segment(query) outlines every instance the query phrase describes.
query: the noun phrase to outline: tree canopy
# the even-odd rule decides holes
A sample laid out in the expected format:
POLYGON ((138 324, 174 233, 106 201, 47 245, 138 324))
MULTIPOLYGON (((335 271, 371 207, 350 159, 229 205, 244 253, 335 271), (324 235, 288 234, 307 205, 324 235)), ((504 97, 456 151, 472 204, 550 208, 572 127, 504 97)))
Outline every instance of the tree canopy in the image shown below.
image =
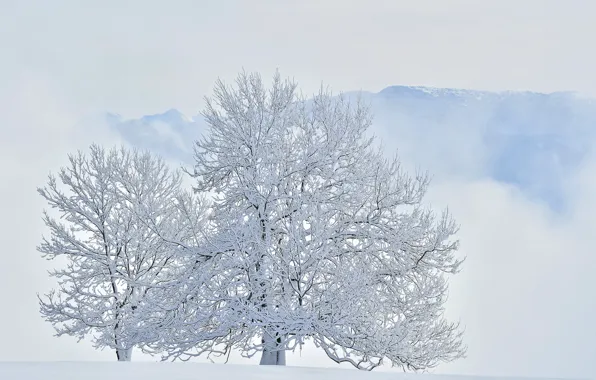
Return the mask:
POLYGON ((458 228, 447 212, 437 216, 421 204, 430 180, 426 174, 409 175, 402 168, 397 157, 388 159, 368 133, 372 118, 367 107, 322 90, 310 100, 298 95, 296 83, 276 75, 268 89, 257 74, 241 73, 233 87, 219 81, 203 113, 209 129, 195 145, 195 191, 208 197, 209 218, 202 227, 201 242, 191 249, 194 265, 173 287, 156 289, 146 329, 153 330, 158 337, 146 345, 146 350, 165 350, 166 357, 185 358, 203 354, 225 354, 236 348, 249 357, 261 352, 261 364, 285 364, 285 353, 310 340, 335 362, 348 362, 360 369, 370 370, 388 360, 392 365, 410 369, 423 369, 462 357, 465 351, 458 324, 445 320, 443 307, 447 297, 447 276, 458 272, 462 260, 456 257, 458 242, 452 238, 458 228))

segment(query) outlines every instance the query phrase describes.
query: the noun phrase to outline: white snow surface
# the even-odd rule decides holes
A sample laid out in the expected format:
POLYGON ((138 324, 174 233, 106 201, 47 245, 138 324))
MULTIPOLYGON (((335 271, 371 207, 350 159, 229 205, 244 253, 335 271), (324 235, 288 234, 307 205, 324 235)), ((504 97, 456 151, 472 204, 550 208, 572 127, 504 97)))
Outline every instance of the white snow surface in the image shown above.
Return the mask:
POLYGON ((139 362, 0 362, 0 380, 77 380, 81 379, 90 380, 159 380, 205 380, 209 379, 220 380, 231 379, 254 380, 266 380, 270 379, 281 380, 358 380, 362 379, 381 380, 520 380, 525 378, 419 374, 395 372, 369 372, 352 369, 344 369, 247 365, 159 362, 155 363, 139 362))

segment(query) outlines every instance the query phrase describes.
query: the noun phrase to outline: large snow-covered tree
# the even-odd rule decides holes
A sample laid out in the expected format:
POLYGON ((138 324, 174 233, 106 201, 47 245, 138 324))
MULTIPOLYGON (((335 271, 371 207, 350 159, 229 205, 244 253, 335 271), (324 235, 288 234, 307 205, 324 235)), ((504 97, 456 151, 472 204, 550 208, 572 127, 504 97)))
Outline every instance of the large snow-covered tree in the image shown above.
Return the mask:
POLYGON ((261 364, 285 365, 285 353, 310 340, 335 362, 348 362, 360 369, 370 370, 385 362, 408 369, 424 369, 462 357, 465 351, 458 324, 447 321, 443 315, 447 292, 447 276, 458 272, 462 260, 456 257, 457 241, 452 239, 457 228, 447 211, 438 217, 421 204, 429 181, 425 174, 409 175, 403 171, 397 158, 388 159, 367 132, 372 120, 368 110, 361 102, 352 103, 323 90, 311 99, 299 97, 295 83, 275 75, 271 88, 266 88, 258 74, 241 73, 234 87, 218 82, 203 114, 209 127, 202 139, 196 142, 194 175, 198 192, 212 195, 204 239, 195 251, 197 266, 185 283, 170 289, 170 297, 161 296, 155 301, 165 300, 157 310, 169 310, 167 318, 157 318, 162 336, 150 347, 167 351, 165 356, 184 359, 201 354, 225 354, 236 348, 249 357, 261 352, 261 364))
POLYGON ((64 258, 65 266, 50 272, 58 281, 58 290, 53 290, 44 297, 39 297, 42 316, 54 325, 58 335, 68 334, 81 339, 90 334, 96 347, 115 349, 118 361, 129 361, 134 346, 144 342, 137 331, 139 316, 144 299, 150 291, 175 280, 186 266, 182 255, 178 255, 180 244, 193 241, 201 218, 200 207, 195 197, 181 191, 181 177, 179 171, 171 171, 162 159, 147 152, 131 151, 124 148, 107 151, 96 145, 92 145, 88 154, 81 152, 69 156, 69 165, 61 169, 57 177, 50 175, 47 185, 37 190, 56 212, 54 217, 44 211, 43 219, 50 232, 50 238, 44 238, 38 249, 47 259, 64 258))

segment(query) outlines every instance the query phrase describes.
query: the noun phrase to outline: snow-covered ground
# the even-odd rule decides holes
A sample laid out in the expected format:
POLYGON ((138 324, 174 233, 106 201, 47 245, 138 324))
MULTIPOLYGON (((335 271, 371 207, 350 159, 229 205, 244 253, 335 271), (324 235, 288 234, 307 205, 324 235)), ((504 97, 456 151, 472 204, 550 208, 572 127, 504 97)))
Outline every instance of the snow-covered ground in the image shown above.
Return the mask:
POLYGON ((493 380, 499 379, 520 380, 515 378, 477 377, 449 375, 437 375, 385 372, 368 372, 345 369, 294 367, 218 364, 186 363, 108 362, 8 362, 0 364, 0 379, 5 380, 125 380, 224 380, 228 379, 259 380, 275 379, 280 380, 358 380, 362 379, 381 380, 493 380))

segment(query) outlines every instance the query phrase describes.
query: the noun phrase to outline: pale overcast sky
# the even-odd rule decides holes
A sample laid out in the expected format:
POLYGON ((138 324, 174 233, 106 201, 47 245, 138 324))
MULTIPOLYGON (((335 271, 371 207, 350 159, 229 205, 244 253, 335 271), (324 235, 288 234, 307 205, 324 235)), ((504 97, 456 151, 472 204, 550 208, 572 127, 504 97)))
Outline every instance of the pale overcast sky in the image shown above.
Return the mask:
MULTIPOLYGON (((38 314, 36 292, 45 292, 52 285, 44 272, 52 266, 41 259, 35 249, 44 230, 41 220, 42 201, 36 192, 48 173, 64 163, 66 154, 93 141, 109 144, 120 142, 94 116, 111 111, 131 118, 176 108, 189 115, 197 115, 218 76, 230 80, 243 68, 269 76, 276 69, 296 79, 307 94, 315 91, 322 81, 337 91, 365 90, 376 91, 394 84, 495 90, 574 91, 596 98, 596 55, 594 48, 596 2, 585 0, 555 0, 265 1, 63 1, 0 0, 0 194, 2 257, 0 287, 2 339, 0 343, 0 360, 113 360, 111 351, 97 352, 87 343, 77 344, 73 338, 52 338, 52 329, 38 314)), ((561 216, 523 197, 514 189, 487 179, 465 181, 460 178, 441 178, 428 196, 434 205, 449 205, 461 226, 462 252, 469 256, 463 273, 453 281, 450 315, 467 325, 468 358, 440 368, 436 371, 467 374, 567 377, 596 377, 596 361, 594 315, 596 311, 594 242, 596 159, 589 158, 565 188, 572 203, 571 213, 561 216)), ((315 351, 292 356, 289 365, 333 365, 315 351)), ((399 135, 387 145, 400 148, 399 135)), ((461 135, 470 140, 471 152, 477 136, 461 135)))

